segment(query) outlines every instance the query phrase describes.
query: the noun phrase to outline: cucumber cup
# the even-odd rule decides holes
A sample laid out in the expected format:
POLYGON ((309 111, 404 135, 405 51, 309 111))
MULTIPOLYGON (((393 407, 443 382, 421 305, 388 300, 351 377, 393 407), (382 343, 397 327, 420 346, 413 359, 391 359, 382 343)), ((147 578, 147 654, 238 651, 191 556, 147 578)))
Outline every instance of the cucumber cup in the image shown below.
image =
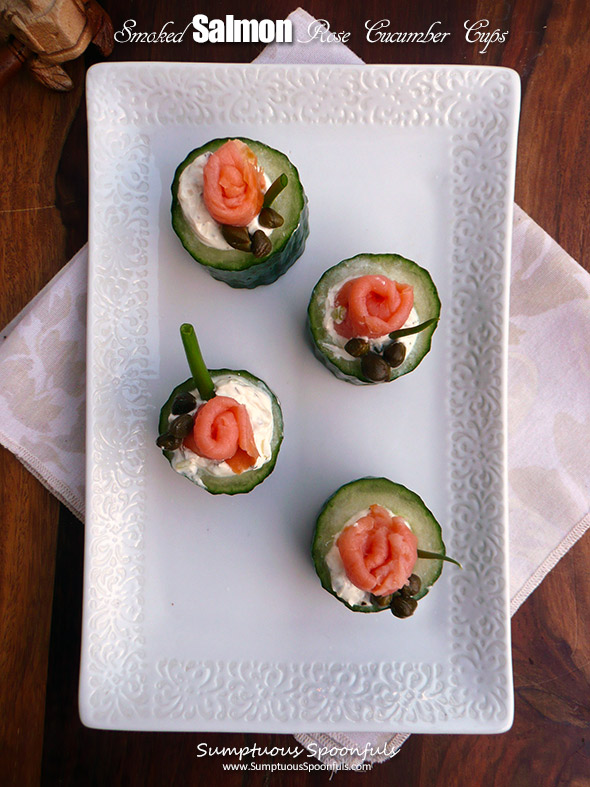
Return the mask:
POLYGON ((339 488, 325 503, 317 519, 312 546, 312 557, 316 571, 324 588, 352 611, 367 613, 380 612, 388 609, 397 617, 407 617, 414 612, 418 600, 425 596, 441 574, 444 561, 457 562, 447 557, 440 525, 419 496, 405 487, 384 478, 365 477, 349 483, 339 488), (369 564, 358 574, 358 564, 370 553, 374 554, 383 535, 375 531, 392 524, 387 520, 392 520, 398 529, 393 544, 400 544, 400 553, 407 551, 400 564, 392 546, 380 565, 369 564), (382 584, 390 583, 389 589, 397 589, 379 594, 368 589, 357 586, 349 575, 350 566, 352 576, 355 580, 364 573, 362 580, 372 577, 389 577, 382 584), (411 533, 410 550, 404 546, 404 528, 411 533), (353 540, 347 544, 340 538, 346 529, 353 540), (369 533, 363 542, 362 527, 369 533))
POLYGON ((246 371, 225 369, 209 370, 205 367, 192 325, 184 324, 180 329, 192 376, 175 388, 160 411, 158 445, 174 470, 212 494, 226 494, 231 495, 249 492, 269 475, 275 466, 283 436, 282 413, 278 399, 263 381, 246 371))
MULTIPOLYGON (((309 231, 307 200, 296 168, 284 154, 260 142, 245 138, 224 138, 213 140, 189 153, 177 169, 172 185, 172 225, 184 247, 197 262, 205 267, 213 277, 237 288, 252 288, 273 282, 286 272, 302 254, 309 231), (254 169, 246 173, 244 190, 251 193, 248 177, 254 171, 264 173, 264 182, 254 183, 254 219, 225 209, 223 205, 216 205, 220 212, 215 210, 210 199, 205 205, 207 195, 204 188, 204 169, 209 157, 228 143, 239 143, 247 158, 254 156, 254 169)), ((222 171, 217 180, 226 185, 227 177, 222 171)), ((218 192, 221 201, 227 196, 220 185, 218 192)), ((241 191, 237 197, 229 197, 227 201, 233 205, 241 195, 241 191)), ((230 175, 234 176, 237 170, 233 166, 230 175)), ((243 184, 239 183, 235 188, 238 192, 243 184)))
POLYGON ((396 254, 360 254, 335 265, 324 273, 313 290, 308 308, 308 325, 315 354, 328 369, 339 379, 355 384, 372 384, 391 381, 415 369, 430 349, 432 337, 438 323, 441 305, 435 285, 428 271, 411 261, 396 254), (377 292, 368 282, 377 282, 384 292, 377 292), (351 287, 354 282, 356 286, 353 302, 351 287), (390 306, 395 300, 398 304, 397 310, 390 306), (358 291, 364 284, 366 289, 359 295, 358 291), (387 325, 395 325, 395 330, 388 330, 387 325), (384 317, 376 321, 375 314, 384 317))

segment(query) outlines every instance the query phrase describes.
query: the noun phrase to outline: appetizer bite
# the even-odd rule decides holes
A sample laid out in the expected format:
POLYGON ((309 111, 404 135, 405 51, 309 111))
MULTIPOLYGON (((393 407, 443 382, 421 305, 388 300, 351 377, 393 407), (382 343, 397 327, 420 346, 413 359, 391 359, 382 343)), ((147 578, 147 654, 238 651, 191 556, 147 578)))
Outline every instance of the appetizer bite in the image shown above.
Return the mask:
POLYGON ((234 287, 249 288, 272 283, 287 271, 302 254, 309 231, 307 201, 297 170, 284 154, 259 142, 244 138, 214 140, 192 151, 177 168, 172 186, 172 225, 185 248, 194 259, 205 267, 213 277, 234 287))
POLYGON ((316 571, 324 588, 350 609, 357 612, 379 612, 388 609, 398 618, 412 616, 420 600, 442 573, 443 560, 461 565, 446 555, 440 525, 418 495, 404 487, 385 478, 366 477, 341 486, 326 502, 317 520, 312 547, 312 555, 316 571))
POLYGON ((324 273, 313 290, 308 309, 308 322, 315 354, 337 378, 356 384, 371 384, 391 381, 413 370, 428 352, 440 314, 440 302, 436 288, 428 272, 413 262, 395 254, 361 254, 341 262, 324 273))
POLYGON ((209 370, 205 366, 192 324, 182 324, 180 331, 192 377, 176 387, 160 413, 158 444, 174 470, 213 494, 225 493, 230 495, 249 492, 266 478, 274 469, 283 435, 283 423, 280 405, 276 397, 263 381, 246 371, 225 369, 209 370))

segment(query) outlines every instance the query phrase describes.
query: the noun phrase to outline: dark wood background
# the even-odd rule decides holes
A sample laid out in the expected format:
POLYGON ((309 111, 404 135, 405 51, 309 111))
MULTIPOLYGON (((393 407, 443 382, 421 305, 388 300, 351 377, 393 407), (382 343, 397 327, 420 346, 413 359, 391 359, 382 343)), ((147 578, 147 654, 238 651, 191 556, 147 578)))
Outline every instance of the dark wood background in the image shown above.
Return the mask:
MULTIPOLYGON (((0 783, 7 785, 195 785, 216 780, 229 785, 310 785, 328 782, 327 774, 229 774, 222 771, 220 758, 196 758, 196 746, 201 740, 210 745, 294 745, 291 736, 121 733, 84 729, 78 718, 77 703, 84 528, 6 451, 0 450, 0 783)), ((521 74, 523 94, 516 186, 516 201, 582 264, 589 269, 590 123, 590 6, 588 0, 458 0, 447 5, 430 0, 388 2, 343 0, 336 8, 326 0, 307 0, 306 9, 318 18, 328 18, 333 29, 351 31, 350 47, 368 62, 501 64, 515 69, 521 74), (390 17, 393 30, 425 30, 435 20, 453 35, 442 45, 372 45, 365 40, 364 20, 390 17), (484 18, 511 34, 505 44, 492 44, 484 55, 464 40, 464 21, 484 18)), ((474 785, 590 785, 590 694, 588 682, 590 675, 590 535, 586 536, 569 552, 514 617, 512 628, 517 711, 513 730, 500 736, 413 736, 396 758, 366 774, 337 774, 335 784, 400 784, 425 786, 474 785)), ((66 66, 76 85, 69 95, 49 93, 23 72, 0 92, 0 262, 2 274, 0 326, 9 322, 87 239, 87 196, 84 79, 86 67, 100 58, 90 50, 85 57, 66 66)), ((185 3, 179 0, 118 3, 104 0, 117 30, 127 18, 136 19, 138 30, 157 30, 170 19, 183 28, 197 10, 212 17, 230 13, 244 17, 279 18, 294 10, 290 0, 185 3)), ((111 59, 249 62, 262 47, 245 44, 196 45, 188 32, 183 44, 118 44, 111 59)))

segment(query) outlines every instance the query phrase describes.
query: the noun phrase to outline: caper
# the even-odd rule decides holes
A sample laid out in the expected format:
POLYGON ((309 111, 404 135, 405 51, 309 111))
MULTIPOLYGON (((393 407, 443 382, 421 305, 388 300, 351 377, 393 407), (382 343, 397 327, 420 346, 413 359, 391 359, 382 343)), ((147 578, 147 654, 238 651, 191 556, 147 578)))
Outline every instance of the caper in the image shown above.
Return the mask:
POLYGON ((392 595, 380 596, 371 595, 371 603, 376 606, 382 607, 384 608, 390 606, 392 599, 392 595))
POLYGON ((354 357, 360 357, 364 355, 369 352, 370 348, 369 342, 364 339, 360 338, 353 338, 348 341, 344 347, 345 351, 349 354, 354 357))
POLYGON ((261 230, 256 230, 252 237, 252 252, 256 258, 260 258, 266 256, 272 252, 272 243, 265 233, 261 230))
POLYGON ((168 433, 166 433, 161 435, 157 438, 156 443, 159 447, 167 451, 171 451, 175 450, 180 447, 182 440, 180 437, 177 437, 168 433))
POLYGON ((390 608, 393 615, 399 618, 405 618, 411 616, 417 608, 417 601, 413 598, 406 598, 402 595, 394 595, 391 602, 390 608))
POLYGON ((251 239, 247 230, 245 227, 236 227, 229 225, 221 225, 221 231, 224 238, 231 247, 237 250, 247 252, 251 251, 252 245, 251 239))
POLYGON ((389 380, 390 372, 390 368, 386 361, 374 352, 367 352, 361 359, 361 372, 369 381, 378 382, 389 380))
POLYGON ((415 574, 411 574, 408 580, 408 585, 412 596, 416 595, 420 592, 421 588, 421 580, 419 576, 415 574))
POLYGON ((181 414, 169 424, 169 434, 182 440, 192 431, 194 423, 193 417, 189 414, 181 414))
POLYGON ((408 579, 407 583, 400 590, 401 594, 404 598, 408 598, 412 597, 416 595, 420 592, 421 586, 421 581, 419 576, 413 573, 408 579))
POLYGON ((176 396, 172 404, 171 413, 174 415, 178 415, 190 412, 196 408, 197 403, 195 397, 191 393, 187 391, 176 396))
POLYGON ((401 365, 405 359, 406 353, 406 346, 401 342, 394 342, 386 346, 383 352, 383 357, 390 367, 395 368, 401 365))
POLYGON ((284 221, 283 217, 275 210, 269 207, 263 207, 259 215, 258 220, 260 225, 266 228, 271 228, 271 229, 279 227, 283 225, 284 221))

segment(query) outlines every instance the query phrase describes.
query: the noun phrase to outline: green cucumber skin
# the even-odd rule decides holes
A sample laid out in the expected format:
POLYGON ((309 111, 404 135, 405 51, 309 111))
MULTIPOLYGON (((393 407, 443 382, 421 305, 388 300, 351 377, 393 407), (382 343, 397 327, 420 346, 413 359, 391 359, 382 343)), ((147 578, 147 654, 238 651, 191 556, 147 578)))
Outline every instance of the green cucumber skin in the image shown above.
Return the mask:
MULTIPOLYGON (((422 283, 424 289, 419 295, 420 299, 427 298, 428 302, 427 314, 418 314, 421 321, 440 317, 441 302, 429 272, 414 262, 396 254, 359 254, 354 257, 344 260, 326 271, 314 287, 308 307, 307 327, 313 351, 317 358, 339 379, 355 385, 370 385, 381 384, 369 380, 362 375, 360 359, 347 360, 329 356, 326 350, 321 347, 322 339, 325 334, 323 324, 325 309, 322 303, 324 290, 329 291, 331 278, 336 284, 338 272, 346 267, 353 273, 355 268, 364 268, 356 275, 364 275, 370 271, 372 265, 383 265, 406 270, 413 280, 422 283)), ((390 382, 414 370, 431 349, 432 337, 437 326, 437 322, 420 332, 412 350, 400 366, 391 369, 390 378, 383 382, 390 382)), ((381 269, 376 272, 386 274, 381 269)))
MULTIPOLYGON (((254 383, 270 395, 272 402, 274 428, 273 433, 271 458, 258 469, 241 473, 232 477, 218 477, 207 473, 201 476, 206 491, 212 494, 224 494, 231 495, 247 493, 260 483, 271 474, 275 467, 283 437, 283 420, 280 404, 276 396, 263 381, 246 371, 240 370, 217 369, 209 371, 214 380, 218 377, 229 374, 241 377, 254 383)), ((173 402, 178 394, 195 389, 194 379, 190 378, 175 388, 161 410, 159 420, 159 435, 167 431, 173 402)), ((162 450, 163 455, 171 462, 174 453, 162 450)))
MULTIPOLYGON (((325 561, 325 557, 334 542, 335 534, 352 515, 374 503, 386 506, 397 515, 403 516, 411 524, 414 531, 421 530, 419 516, 426 525, 428 532, 419 543, 419 548, 435 551, 446 556, 446 550, 442 537, 442 529, 432 513, 417 494, 403 486, 385 478, 365 477, 343 485, 326 500, 317 518, 312 544, 312 559, 323 588, 349 609, 355 612, 369 613, 389 611, 389 607, 351 605, 341 598, 332 588, 330 571, 325 561), (330 517, 344 507, 348 503, 348 507, 337 518, 335 527, 330 528, 330 517)), ((422 580, 421 591, 414 597, 418 600, 424 597, 442 572, 443 560, 418 559, 413 570, 422 580)))
POLYGON ((271 239, 273 243, 273 253, 259 260, 250 252, 213 250, 201 243, 186 220, 177 196, 179 180, 183 170, 196 158, 203 153, 216 150, 231 138, 216 139, 190 152, 177 168, 171 188, 172 194, 171 216, 173 228, 187 252, 216 279, 236 288, 252 288, 273 283, 289 269, 303 253, 309 232, 309 217, 308 202, 295 167, 284 154, 257 141, 241 137, 234 137, 249 145, 260 158, 266 150, 271 157, 284 160, 285 166, 277 169, 274 175, 282 174, 278 170, 287 170, 289 182, 284 191, 278 196, 273 205, 285 219, 283 227, 274 230, 271 239), (283 215, 291 202, 295 203, 296 222, 283 215))

